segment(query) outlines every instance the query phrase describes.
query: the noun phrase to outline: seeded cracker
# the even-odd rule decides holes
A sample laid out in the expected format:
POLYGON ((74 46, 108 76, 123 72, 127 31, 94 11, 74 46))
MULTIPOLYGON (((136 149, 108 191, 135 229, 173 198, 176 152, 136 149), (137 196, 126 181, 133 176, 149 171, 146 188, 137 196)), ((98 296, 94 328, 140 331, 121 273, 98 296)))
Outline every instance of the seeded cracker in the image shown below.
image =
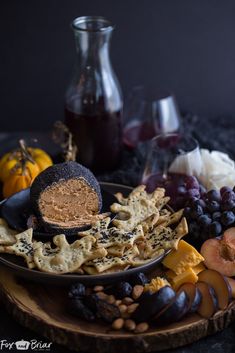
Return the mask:
POLYGON ((102 220, 100 220, 95 223, 94 223, 92 227, 86 231, 82 231, 78 233, 78 236, 83 237, 89 235, 94 236, 99 232, 106 231, 110 223, 111 219, 110 217, 107 217, 102 220))
MULTIPOLYGON (((159 218, 159 207, 163 207, 169 200, 169 198, 164 198, 164 189, 159 188, 155 190, 152 194, 146 194, 144 186, 140 186, 133 190, 127 199, 125 199, 125 205, 114 203, 111 207, 111 211, 118 214, 118 216, 121 214, 126 214, 127 218, 126 220, 118 219, 114 219, 113 224, 118 228, 126 231, 130 231, 136 227, 139 224, 145 220, 150 216, 154 214, 156 218, 159 218)), ((118 198, 122 201, 120 197, 118 198)))
POLYGON ((0 218, 0 245, 9 245, 14 244, 16 240, 15 236, 17 233, 16 231, 9 228, 7 223, 4 219, 0 218))
MULTIPOLYGON (((132 249, 127 250, 121 258, 108 255, 102 258, 93 259, 92 261, 87 261, 85 265, 85 266, 94 266, 98 273, 103 273, 103 272, 112 268, 115 266, 120 266, 131 265, 134 257, 136 257, 139 253, 138 249, 136 245, 134 245, 132 249)), ((86 267, 84 268, 86 272, 86 267)))
POLYGON ((15 235, 15 244, 11 245, 5 247, 4 252, 14 254, 18 256, 22 256, 26 261, 29 268, 34 268, 35 266, 33 259, 34 249, 34 244, 32 240, 33 230, 32 228, 29 229, 19 234, 15 235))
POLYGON ((144 251, 144 257, 145 259, 150 258, 152 258, 156 256, 156 254, 159 255, 159 250, 163 250, 161 249, 168 250, 172 248, 178 249, 177 248, 177 246, 179 241, 182 237, 188 233, 188 231, 187 222, 185 218, 182 218, 181 222, 179 223, 177 227, 173 231, 171 228, 160 225, 153 229, 153 231, 147 234, 146 237, 146 247, 144 251))
POLYGON ((103 248, 97 249, 93 247, 96 240, 93 236, 86 236, 78 240, 71 244, 68 243, 64 235, 58 235, 53 238, 53 243, 57 246, 55 254, 49 252, 45 253, 45 249, 41 246, 36 249, 34 255, 34 260, 36 265, 38 269, 44 272, 61 274, 71 272, 78 271, 82 264, 87 261, 98 257, 101 258, 107 254, 107 251, 103 248))

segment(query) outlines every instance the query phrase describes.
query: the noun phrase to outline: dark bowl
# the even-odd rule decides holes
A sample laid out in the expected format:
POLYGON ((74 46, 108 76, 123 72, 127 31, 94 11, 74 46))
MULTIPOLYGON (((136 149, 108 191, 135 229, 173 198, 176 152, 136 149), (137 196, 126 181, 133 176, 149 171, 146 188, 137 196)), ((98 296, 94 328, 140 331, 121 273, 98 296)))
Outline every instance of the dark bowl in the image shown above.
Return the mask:
MULTIPOLYGON (((147 274, 156 269, 163 258, 169 251, 149 262, 144 265, 129 269, 120 272, 96 275, 62 274, 53 274, 41 272, 37 270, 27 268, 23 259, 14 255, 8 254, 0 254, 0 263, 6 266, 18 276, 31 281, 39 283, 52 284, 60 286, 68 285, 78 281, 88 286, 110 284, 119 281, 128 280, 137 273, 142 272, 147 274)), ((109 183, 100 183, 103 192, 103 202, 108 208, 113 203, 114 197, 113 195, 118 192, 122 192, 126 197, 133 188, 121 185, 109 183)), ((17 205, 19 210, 21 204, 20 199, 16 196, 17 205)), ((18 220, 22 220, 20 216, 18 220)))

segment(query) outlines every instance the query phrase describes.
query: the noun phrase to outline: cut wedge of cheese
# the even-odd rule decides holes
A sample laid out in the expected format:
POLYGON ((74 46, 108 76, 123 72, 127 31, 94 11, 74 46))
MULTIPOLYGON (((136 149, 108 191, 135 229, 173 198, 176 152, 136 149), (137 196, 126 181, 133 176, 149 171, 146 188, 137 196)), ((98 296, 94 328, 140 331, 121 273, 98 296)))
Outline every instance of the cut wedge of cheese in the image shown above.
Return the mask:
POLYGON ((182 274, 189 269, 194 267, 200 264, 204 259, 196 249, 192 246, 183 240, 180 240, 178 245, 178 249, 172 251, 166 256, 162 262, 164 266, 173 271, 177 274, 177 275, 182 274))
POLYGON ((183 273, 176 276, 172 279, 172 286, 174 290, 177 290, 182 284, 187 283, 193 283, 193 284, 197 282, 198 281, 198 277, 197 275, 192 268, 190 268, 183 273))

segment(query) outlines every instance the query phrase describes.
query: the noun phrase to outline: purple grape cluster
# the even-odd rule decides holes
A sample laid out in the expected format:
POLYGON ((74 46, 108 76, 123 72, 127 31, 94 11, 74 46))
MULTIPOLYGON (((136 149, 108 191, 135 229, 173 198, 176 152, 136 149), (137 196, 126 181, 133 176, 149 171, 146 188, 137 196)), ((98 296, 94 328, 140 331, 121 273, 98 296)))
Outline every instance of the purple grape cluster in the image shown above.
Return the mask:
POLYGON ((185 207, 189 199, 200 198, 206 191, 202 185, 201 186, 195 176, 191 176, 180 174, 170 174, 168 179, 163 186, 166 190, 166 195, 171 197, 169 204, 175 211, 185 207))
POLYGON ((190 237, 192 236, 194 241, 203 241, 209 238, 216 237, 221 235, 223 231, 235 225, 235 187, 232 189, 225 186, 220 189, 220 191, 215 190, 211 190, 203 193, 201 197, 193 197, 189 199, 184 211, 185 216, 187 219, 189 225, 189 229, 190 237))

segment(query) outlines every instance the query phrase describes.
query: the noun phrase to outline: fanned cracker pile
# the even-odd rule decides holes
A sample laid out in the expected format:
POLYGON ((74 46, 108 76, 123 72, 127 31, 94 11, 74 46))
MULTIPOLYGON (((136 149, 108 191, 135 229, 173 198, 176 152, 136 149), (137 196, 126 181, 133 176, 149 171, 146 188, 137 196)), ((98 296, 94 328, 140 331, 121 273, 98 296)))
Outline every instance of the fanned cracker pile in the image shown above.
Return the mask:
POLYGON ((122 271, 128 268, 142 265, 161 255, 167 250, 177 247, 179 239, 186 235, 188 231, 187 223, 182 210, 172 214, 165 206, 169 200, 165 195, 165 190, 161 188, 157 188, 153 193, 149 194, 145 191, 145 186, 141 185, 133 190, 126 199, 121 193, 115 195, 118 202, 111 205, 111 211, 117 215, 113 221, 108 217, 99 221, 92 226, 89 230, 78 233, 78 240, 71 244, 67 242, 65 235, 58 235, 53 237, 53 245, 49 242, 45 243, 39 242, 32 239, 33 230, 29 229, 19 234, 15 234, 13 230, 9 229, 5 221, 0 219, 0 252, 4 252, 22 256, 25 260, 29 268, 36 268, 41 271, 50 273, 61 274, 75 272, 75 273, 100 274, 110 272, 122 271))

